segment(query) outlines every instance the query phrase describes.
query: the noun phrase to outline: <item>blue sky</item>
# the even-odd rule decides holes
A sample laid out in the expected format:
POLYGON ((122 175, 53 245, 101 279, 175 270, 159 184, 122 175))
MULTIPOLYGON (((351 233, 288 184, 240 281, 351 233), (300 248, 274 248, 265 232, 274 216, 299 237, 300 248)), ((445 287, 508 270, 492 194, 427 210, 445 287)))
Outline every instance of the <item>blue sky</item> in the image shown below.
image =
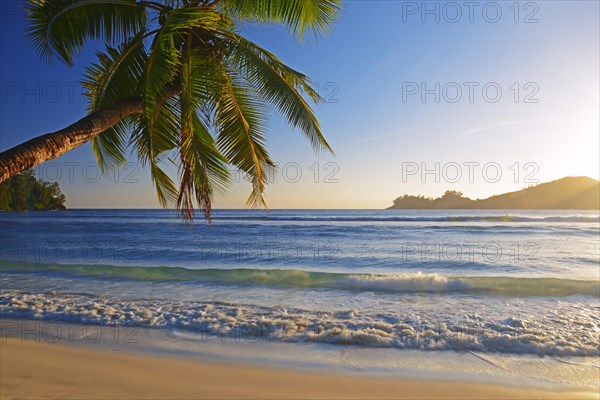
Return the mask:
MULTIPOLYGON (((384 208, 396 197, 404 193, 438 196, 448 189, 459 190, 471 197, 484 197, 571 175, 599 176, 599 1, 475 2, 471 16, 465 2, 346 1, 339 23, 322 40, 298 44, 281 28, 243 27, 245 35, 281 57, 286 63, 310 76, 327 102, 315 108, 335 155, 315 155, 306 140, 275 116, 271 121, 268 142, 273 157, 282 166, 266 196, 271 208, 384 208)), ((20 2, 2 1, 0 28, 0 149, 5 150, 31 138, 66 126, 85 115, 85 101, 77 84, 84 66, 94 59, 94 45, 87 48, 72 68, 42 63, 25 37, 20 2)), ((58 177, 70 207, 159 207, 147 171, 133 163, 116 177, 99 177, 89 145, 84 146, 38 169, 38 175, 52 181, 58 177)), ((233 208, 243 207, 250 188, 242 180, 216 200, 216 207, 233 208)))

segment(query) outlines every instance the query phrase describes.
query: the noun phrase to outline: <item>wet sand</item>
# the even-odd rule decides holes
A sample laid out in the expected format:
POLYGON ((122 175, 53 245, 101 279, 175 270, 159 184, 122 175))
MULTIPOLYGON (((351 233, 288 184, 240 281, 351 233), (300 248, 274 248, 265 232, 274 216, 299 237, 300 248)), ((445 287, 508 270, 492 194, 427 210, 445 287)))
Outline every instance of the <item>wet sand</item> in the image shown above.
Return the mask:
POLYGON ((586 392, 557 392, 463 381, 419 380, 413 379, 335 374, 320 371, 310 372, 281 368, 185 359, 181 358, 111 351, 69 345, 30 341, 3 337, 0 341, 0 399, 30 398, 87 399, 96 398, 117 399, 140 399, 144 398, 163 399, 244 399, 251 398, 306 399, 439 399, 494 399, 517 398, 525 399, 582 398, 598 398, 597 394, 586 392))

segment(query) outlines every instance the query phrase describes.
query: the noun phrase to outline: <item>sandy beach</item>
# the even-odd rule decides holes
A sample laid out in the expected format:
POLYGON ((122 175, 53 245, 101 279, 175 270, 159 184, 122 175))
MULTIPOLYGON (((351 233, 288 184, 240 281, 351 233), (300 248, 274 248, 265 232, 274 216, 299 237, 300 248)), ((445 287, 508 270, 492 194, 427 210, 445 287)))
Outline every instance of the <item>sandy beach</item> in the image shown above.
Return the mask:
POLYGON ((3 338, 0 344, 0 395, 1 399, 34 398, 81 399, 104 398, 135 399, 149 398, 158 399, 236 399, 259 398, 312 399, 337 399, 341 398, 390 399, 432 398, 491 399, 517 398, 521 399, 596 398, 593 393, 577 392, 554 392, 458 381, 414 380, 394 378, 360 377, 349 375, 288 370, 271 367, 222 363, 129 353, 105 351, 74 346, 20 340, 11 338, 3 338))

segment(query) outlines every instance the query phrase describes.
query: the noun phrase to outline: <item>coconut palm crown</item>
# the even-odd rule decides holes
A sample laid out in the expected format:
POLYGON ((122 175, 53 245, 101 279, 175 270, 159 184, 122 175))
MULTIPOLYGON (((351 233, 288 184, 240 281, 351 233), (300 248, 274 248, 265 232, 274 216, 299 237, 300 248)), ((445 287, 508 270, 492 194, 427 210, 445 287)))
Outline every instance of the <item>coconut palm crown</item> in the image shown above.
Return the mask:
POLYGON ((322 100, 308 77, 286 65, 273 54, 240 35, 241 24, 276 24, 285 26, 300 42, 307 33, 317 38, 327 31, 336 20, 340 10, 340 0, 175 0, 153 1, 119 0, 28 0, 28 35, 40 56, 48 62, 57 61, 72 65, 73 59, 89 40, 102 40, 106 46, 105 51, 97 53, 97 61, 87 68, 82 81, 91 115, 113 107, 117 110, 116 123, 89 139, 99 165, 105 172, 123 165, 129 148, 134 151, 142 164, 148 166, 161 206, 175 205, 184 219, 192 220, 195 205, 204 210, 205 217, 210 220, 213 194, 226 189, 230 183, 229 164, 247 174, 253 184, 247 205, 267 205, 263 196, 268 174, 275 166, 266 149, 266 125, 269 109, 273 109, 307 137, 315 151, 332 151, 305 96, 318 103, 322 100), (177 167, 178 179, 174 182, 164 167, 171 163, 177 167), (122 103, 140 102, 127 112, 117 111, 122 103))

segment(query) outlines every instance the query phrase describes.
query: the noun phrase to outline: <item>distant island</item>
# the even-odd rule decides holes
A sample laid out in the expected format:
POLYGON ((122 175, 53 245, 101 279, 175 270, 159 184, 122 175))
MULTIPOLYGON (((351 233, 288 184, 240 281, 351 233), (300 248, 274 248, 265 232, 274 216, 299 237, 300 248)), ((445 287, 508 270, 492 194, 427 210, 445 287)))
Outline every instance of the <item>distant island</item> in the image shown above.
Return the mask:
POLYGON ((50 210, 66 210, 65 204, 66 199, 57 182, 52 183, 36 179, 32 170, 19 174, 1 183, 0 184, 0 211, 16 211, 35 210, 39 211, 50 210))
POLYGON ((600 181, 586 177, 567 177, 553 181, 533 186, 517 191, 475 200, 465 197, 459 191, 446 191, 442 197, 436 198, 427 198, 423 196, 404 195, 394 200, 394 204, 386 209, 567 209, 596 210, 600 209, 600 181))

